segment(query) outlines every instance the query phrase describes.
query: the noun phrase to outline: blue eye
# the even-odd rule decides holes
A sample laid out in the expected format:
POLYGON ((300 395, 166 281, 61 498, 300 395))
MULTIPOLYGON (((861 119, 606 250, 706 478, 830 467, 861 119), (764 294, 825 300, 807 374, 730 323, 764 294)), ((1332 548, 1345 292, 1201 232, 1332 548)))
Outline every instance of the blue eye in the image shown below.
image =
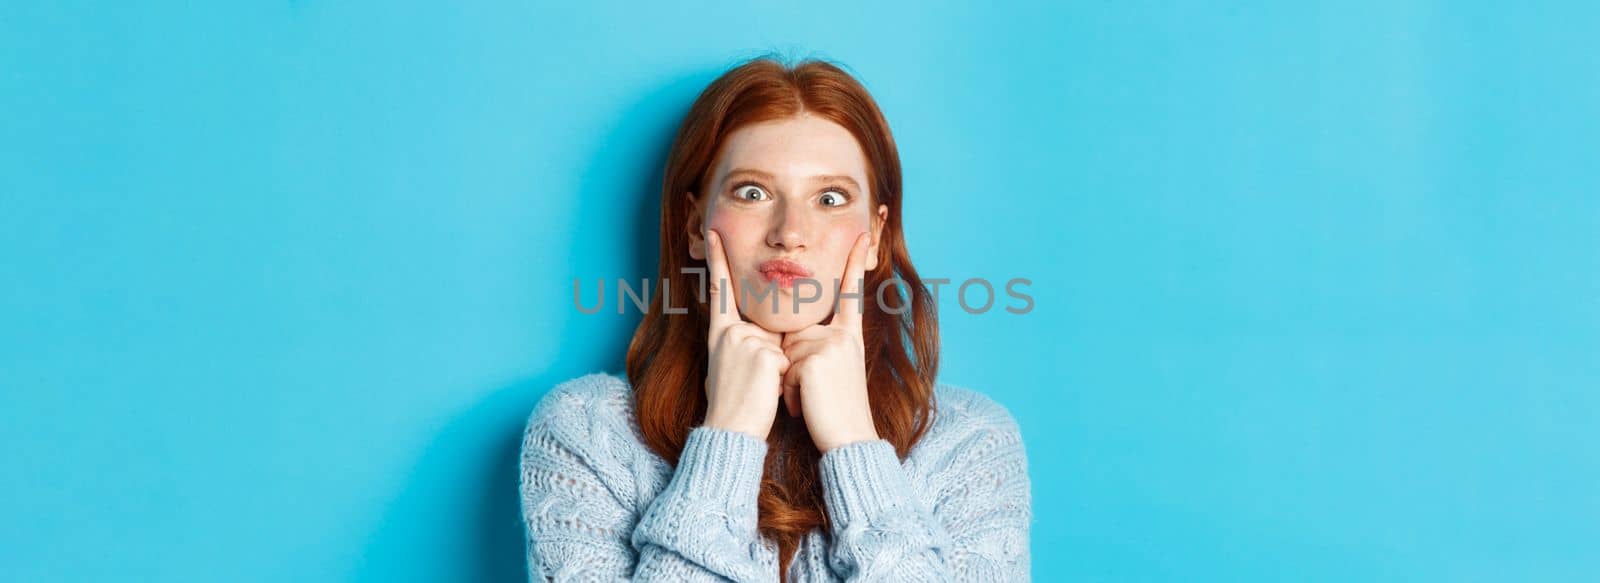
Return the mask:
POLYGON ((841 206, 845 204, 846 199, 838 193, 832 192, 827 192, 820 198, 825 206, 841 206))
POLYGON ((765 200, 767 197, 765 191, 753 185, 741 185, 735 196, 741 200, 765 200), (751 197, 752 193, 755 197, 751 197))

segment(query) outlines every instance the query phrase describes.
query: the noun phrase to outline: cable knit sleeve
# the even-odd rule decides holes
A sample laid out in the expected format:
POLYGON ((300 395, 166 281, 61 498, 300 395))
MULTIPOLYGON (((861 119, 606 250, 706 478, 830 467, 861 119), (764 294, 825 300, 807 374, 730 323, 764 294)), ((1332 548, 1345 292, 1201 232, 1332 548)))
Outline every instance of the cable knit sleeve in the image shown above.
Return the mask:
POLYGON ((820 462, 826 504, 833 522, 829 564, 837 576, 847 581, 1027 581, 1030 577, 1028 536, 1031 519, 1031 492, 1019 427, 1002 407, 982 395, 972 394, 966 410, 955 417, 964 429, 948 454, 931 462, 926 487, 933 489, 935 502, 931 509, 920 501, 891 443, 881 439, 843 445, 824 454, 820 462))
POLYGON ((647 551, 640 568, 665 575, 664 580, 773 581, 777 580, 777 565, 761 562, 757 501, 767 443, 747 434, 702 426, 691 431, 672 479, 664 491, 654 499, 631 536, 635 545, 647 551))
MULTIPOLYGON (((692 430, 671 481, 659 495, 646 503, 633 499, 636 491, 626 451, 612 419, 593 402, 604 397, 579 385, 565 384, 541 401, 529 421, 522 445, 521 493, 531 581, 770 581, 776 578, 776 565, 764 566, 757 558, 757 495, 767 443, 745 434, 704 427, 692 430)), ((569 382, 594 382, 593 377, 569 382)))

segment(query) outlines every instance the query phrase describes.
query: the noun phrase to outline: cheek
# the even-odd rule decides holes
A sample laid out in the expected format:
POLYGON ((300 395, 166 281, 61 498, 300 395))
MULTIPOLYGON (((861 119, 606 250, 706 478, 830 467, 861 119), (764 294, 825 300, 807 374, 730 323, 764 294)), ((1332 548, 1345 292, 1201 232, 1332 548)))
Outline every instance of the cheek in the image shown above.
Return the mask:
POLYGON ((869 216, 852 216, 847 218, 843 217, 829 224, 826 236, 830 249, 837 253, 842 262, 848 255, 851 247, 860 234, 869 232, 871 224, 869 216))
POLYGON ((831 263, 830 269, 835 277, 842 277, 848 261, 851 249, 857 237, 863 233, 869 231, 869 223, 864 219, 853 219, 847 220, 841 220, 829 226, 823 237, 825 254, 831 263))
POLYGON ((839 250, 841 257, 847 255, 857 236, 869 230, 869 226, 866 220, 853 219, 847 220, 842 220, 830 225, 826 235, 827 243, 831 249, 839 250))
POLYGON ((706 228, 716 231, 721 236, 729 263, 736 265, 741 265, 740 261, 751 254, 756 249, 764 244, 765 231, 760 221, 755 217, 734 212, 718 212, 714 210, 706 216, 706 228))

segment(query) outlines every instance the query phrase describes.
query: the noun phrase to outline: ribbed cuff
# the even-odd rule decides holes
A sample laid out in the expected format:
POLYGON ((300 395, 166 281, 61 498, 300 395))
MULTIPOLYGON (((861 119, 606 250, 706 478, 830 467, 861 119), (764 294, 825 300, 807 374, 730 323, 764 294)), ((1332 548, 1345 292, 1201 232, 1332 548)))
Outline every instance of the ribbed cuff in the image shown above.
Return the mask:
POLYGON ((870 521, 884 512, 899 506, 913 494, 905 472, 891 443, 882 439, 851 443, 837 447, 825 453, 819 461, 819 471, 823 484, 825 502, 836 528, 864 521, 870 521))
POLYGON ((725 500, 735 505, 754 505, 758 494, 768 446, 766 442, 744 433, 705 426, 700 426, 691 430, 675 472, 675 480, 680 482, 685 494, 694 499, 712 499, 725 500))

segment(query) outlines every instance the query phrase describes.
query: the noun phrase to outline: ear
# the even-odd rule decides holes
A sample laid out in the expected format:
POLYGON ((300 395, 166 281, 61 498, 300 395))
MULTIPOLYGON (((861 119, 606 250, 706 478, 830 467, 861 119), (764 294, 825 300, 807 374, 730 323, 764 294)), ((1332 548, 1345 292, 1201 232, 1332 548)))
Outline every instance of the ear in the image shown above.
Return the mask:
POLYGON ((703 214, 700 206, 697 202, 693 192, 685 192, 689 214, 685 227, 687 231, 689 245, 688 250, 690 257, 697 260, 706 260, 706 245, 703 233, 703 214))
POLYGON ((881 204, 877 207, 873 222, 871 238, 871 242, 869 246, 867 263, 864 269, 869 271, 875 269, 878 263, 879 249, 883 227, 887 220, 887 205, 881 204))

